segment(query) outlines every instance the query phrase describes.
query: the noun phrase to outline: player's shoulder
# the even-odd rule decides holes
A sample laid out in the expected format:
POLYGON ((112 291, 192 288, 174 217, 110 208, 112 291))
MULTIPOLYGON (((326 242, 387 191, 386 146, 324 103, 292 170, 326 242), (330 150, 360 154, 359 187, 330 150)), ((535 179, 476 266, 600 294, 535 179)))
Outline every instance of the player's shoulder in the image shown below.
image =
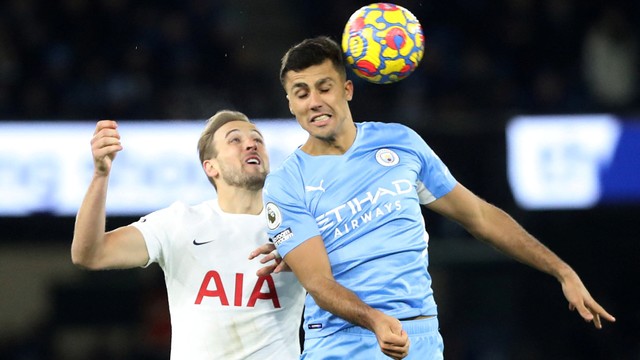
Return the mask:
POLYGON ((166 211, 171 214, 177 218, 190 218, 209 217, 213 213, 215 213, 214 209, 216 204, 217 204, 217 200, 209 200, 196 204, 189 204, 185 202, 180 200, 174 201, 171 205, 166 208, 166 211))
POLYGON ((365 132, 370 133, 377 133, 386 134, 387 136, 396 134, 403 135, 410 133, 415 133, 415 131, 409 127, 403 124, 394 122, 382 122, 368 121, 364 122, 356 123, 359 129, 365 132))
POLYGON ((271 170, 267 177, 267 181, 271 180, 280 179, 284 179, 288 181, 300 174, 301 163, 304 162, 299 153, 302 150, 297 149, 293 153, 286 157, 284 161, 276 168, 271 170))
POLYGON ((378 140, 384 142, 398 143, 399 144, 415 141, 421 137, 411 128, 401 123, 387 122, 361 122, 357 124, 358 128, 362 133, 362 137, 375 142, 378 140))
POLYGON ((195 205, 190 205, 182 201, 175 201, 168 206, 145 215, 140 218, 139 223, 154 224, 162 226, 174 226, 178 224, 181 224, 200 221, 203 219, 209 218, 215 213, 213 210, 212 201, 208 201, 195 205))
POLYGON ((404 131, 409 129, 409 127, 403 124, 396 122, 392 122, 370 121, 357 122, 356 125, 364 129, 377 130, 390 130, 404 131))
POLYGON ((277 168, 271 171, 267 176, 263 191, 266 196, 280 194, 284 192, 288 193, 295 192, 295 189, 302 188, 302 185, 296 187, 296 184, 303 184, 302 175, 303 160, 297 153, 298 150, 282 161, 284 162, 277 168))

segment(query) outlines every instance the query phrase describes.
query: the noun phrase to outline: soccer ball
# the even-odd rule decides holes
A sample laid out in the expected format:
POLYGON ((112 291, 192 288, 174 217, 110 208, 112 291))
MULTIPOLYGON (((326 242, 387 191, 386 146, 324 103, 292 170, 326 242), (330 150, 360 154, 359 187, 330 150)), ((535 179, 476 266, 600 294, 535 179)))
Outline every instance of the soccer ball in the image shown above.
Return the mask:
POLYGON ((347 63, 358 77, 377 84, 386 84, 399 81, 409 76, 419 64, 424 54, 424 37, 421 25, 415 16, 408 10, 398 5, 387 3, 374 3, 363 7, 352 14, 345 27, 342 38, 342 47, 347 63))

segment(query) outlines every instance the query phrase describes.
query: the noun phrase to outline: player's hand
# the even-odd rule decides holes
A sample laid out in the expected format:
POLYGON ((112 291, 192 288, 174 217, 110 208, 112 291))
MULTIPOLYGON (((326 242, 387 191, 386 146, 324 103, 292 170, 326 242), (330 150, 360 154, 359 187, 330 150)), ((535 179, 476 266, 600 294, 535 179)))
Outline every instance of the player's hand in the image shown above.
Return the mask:
POLYGON ((592 298, 590 294, 576 273, 573 272, 562 281, 561 281, 563 293, 568 301, 570 310, 576 310, 585 321, 592 322, 597 329, 602 329, 602 319, 612 322, 616 321, 615 317, 610 314, 592 298))
POLYGON ((377 321, 377 326, 373 329, 377 339, 381 350, 384 354, 394 359, 403 359, 409 354, 410 341, 406 332, 402 327, 401 322, 397 319, 383 314, 382 319, 377 321))
POLYGON ((110 120, 101 120, 97 122, 91 142, 91 146, 93 158, 95 174, 102 176, 108 175, 111 169, 112 164, 117 152, 121 151, 123 148, 120 141, 120 135, 117 129, 118 125, 116 121, 110 120))
POLYGON ((275 247, 272 243, 267 243, 252 251, 249 256, 249 260, 253 259, 260 255, 265 255, 260 260, 260 264, 269 264, 259 269, 256 273, 257 276, 265 276, 269 275, 273 273, 278 273, 282 271, 291 271, 290 269, 280 256, 275 247))

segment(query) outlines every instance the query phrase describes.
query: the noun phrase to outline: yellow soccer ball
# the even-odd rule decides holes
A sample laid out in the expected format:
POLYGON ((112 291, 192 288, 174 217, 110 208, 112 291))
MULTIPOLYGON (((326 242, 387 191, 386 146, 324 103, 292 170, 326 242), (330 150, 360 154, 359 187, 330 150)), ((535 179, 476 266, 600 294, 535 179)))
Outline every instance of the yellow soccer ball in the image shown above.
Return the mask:
POLYGON ((342 47, 347 63, 358 77, 377 84, 386 84, 396 82, 407 77, 416 69, 423 57, 424 51, 424 37, 422 28, 416 17, 408 10, 400 6, 389 3, 374 3, 363 7, 352 14, 345 27, 342 38, 342 47))

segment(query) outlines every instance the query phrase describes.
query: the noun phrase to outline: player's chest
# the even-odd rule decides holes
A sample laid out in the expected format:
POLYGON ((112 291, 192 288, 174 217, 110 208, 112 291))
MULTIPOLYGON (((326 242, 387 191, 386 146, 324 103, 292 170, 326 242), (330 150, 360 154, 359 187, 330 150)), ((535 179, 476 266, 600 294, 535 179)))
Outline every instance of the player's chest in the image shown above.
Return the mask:
POLYGON ((329 215, 340 218, 377 208, 407 198, 412 198, 416 196, 416 184, 418 168, 414 160, 405 154, 385 149, 375 149, 352 157, 340 159, 336 161, 319 164, 314 171, 310 171, 305 174, 304 190, 307 207, 315 217, 329 215))
POLYGON ((178 253, 182 253, 189 257, 205 263, 214 261, 220 263, 228 262, 232 264, 240 259, 246 260, 248 253, 257 247, 268 242, 265 221, 256 221, 261 219, 240 222, 222 218, 215 218, 208 221, 183 228, 179 242, 175 244, 178 253))

